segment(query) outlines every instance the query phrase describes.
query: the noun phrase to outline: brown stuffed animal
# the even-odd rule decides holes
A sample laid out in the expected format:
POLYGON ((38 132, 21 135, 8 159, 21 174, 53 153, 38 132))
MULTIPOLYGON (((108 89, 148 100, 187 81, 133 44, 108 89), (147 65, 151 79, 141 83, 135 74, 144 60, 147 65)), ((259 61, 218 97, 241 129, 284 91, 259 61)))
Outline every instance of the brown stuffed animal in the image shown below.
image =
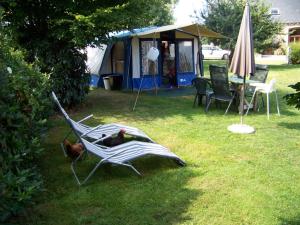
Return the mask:
POLYGON ((75 159, 80 155, 83 153, 83 145, 81 143, 71 144, 66 138, 64 141, 64 145, 66 149, 66 152, 69 157, 73 159, 75 159))

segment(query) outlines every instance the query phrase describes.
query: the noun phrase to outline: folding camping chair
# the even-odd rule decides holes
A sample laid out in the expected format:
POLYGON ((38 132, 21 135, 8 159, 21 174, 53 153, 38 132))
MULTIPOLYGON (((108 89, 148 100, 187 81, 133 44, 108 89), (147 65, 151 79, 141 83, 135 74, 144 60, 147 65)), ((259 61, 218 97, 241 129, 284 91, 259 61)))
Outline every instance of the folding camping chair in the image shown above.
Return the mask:
POLYGON ((100 141, 118 133, 121 129, 124 129, 126 134, 136 137, 139 137, 154 143, 154 141, 142 131, 137 128, 123 125, 115 123, 107 124, 101 124, 95 127, 91 127, 84 124, 82 122, 93 117, 93 115, 90 115, 78 121, 75 121, 68 116, 68 115, 61 105, 54 92, 52 92, 52 97, 54 101, 60 110, 68 124, 70 125, 71 129, 64 138, 61 143, 61 147, 63 151, 65 156, 66 156, 66 151, 63 143, 68 137, 71 134, 72 130, 80 135, 91 139, 100 141))
POLYGON ((211 85, 208 79, 201 77, 197 77, 192 80, 192 85, 196 88, 196 92, 194 100, 193 107, 195 107, 196 102, 198 99, 198 107, 201 103, 202 105, 202 99, 204 96, 206 101, 205 103, 205 107, 207 107, 208 100, 209 96, 213 94, 213 91, 208 89, 208 85, 210 87, 211 85))
POLYGON ((179 165, 184 166, 185 162, 179 158, 176 154, 173 153, 167 148, 155 143, 144 142, 138 141, 132 141, 125 143, 112 147, 108 147, 92 143, 86 140, 81 136, 77 136, 84 147, 84 150, 96 156, 100 159, 86 177, 81 181, 80 180, 75 170, 76 163, 83 155, 79 155, 71 164, 71 169, 79 186, 88 181, 89 179, 95 172, 100 165, 107 163, 129 167, 139 175, 141 175, 139 171, 135 167, 130 164, 130 162, 138 158, 150 155, 158 156, 172 159, 176 161, 179 165))
POLYGON ((214 99, 220 101, 229 102, 228 106, 225 112, 225 116, 226 115, 233 101, 236 97, 236 92, 234 91, 232 92, 229 85, 227 66, 209 65, 210 76, 211 78, 211 83, 213 91, 213 94, 208 95, 208 102, 206 108, 206 112, 207 112, 211 103, 211 100, 214 99))

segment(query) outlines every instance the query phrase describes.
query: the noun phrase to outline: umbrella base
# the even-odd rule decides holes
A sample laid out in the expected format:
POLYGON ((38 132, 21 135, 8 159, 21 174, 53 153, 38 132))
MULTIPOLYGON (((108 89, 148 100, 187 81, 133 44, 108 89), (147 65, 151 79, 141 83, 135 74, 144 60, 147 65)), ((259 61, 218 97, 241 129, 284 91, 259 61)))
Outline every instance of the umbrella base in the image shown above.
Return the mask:
POLYGON ((244 124, 233 124, 227 127, 228 131, 233 132, 231 133, 247 134, 255 133, 255 129, 252 127, 248 125, 244 124))

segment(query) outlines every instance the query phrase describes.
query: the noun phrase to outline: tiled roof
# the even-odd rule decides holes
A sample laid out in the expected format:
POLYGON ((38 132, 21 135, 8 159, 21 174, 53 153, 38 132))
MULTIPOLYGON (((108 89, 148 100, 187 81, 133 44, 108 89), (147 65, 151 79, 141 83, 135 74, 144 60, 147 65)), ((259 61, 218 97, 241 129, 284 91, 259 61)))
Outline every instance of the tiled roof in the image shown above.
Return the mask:
POLYGON ((267 4, 271 4, 271 9, 278 9, 279 11, 279 15, 273 15, 274 18, 279 20, 284 23, 300 23, 300 0, 265 0, 267 4))

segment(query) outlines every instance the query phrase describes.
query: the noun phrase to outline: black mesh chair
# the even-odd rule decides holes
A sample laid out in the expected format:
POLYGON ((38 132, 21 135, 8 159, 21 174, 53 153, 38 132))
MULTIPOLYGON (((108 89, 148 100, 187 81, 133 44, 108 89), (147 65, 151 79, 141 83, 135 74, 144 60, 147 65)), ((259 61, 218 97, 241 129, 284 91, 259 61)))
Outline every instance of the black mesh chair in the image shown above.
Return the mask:
POLYGON ((220 101, 222 101, 229 102, 228 106, 225 112, 226 115, 232 103, 236 96, 236 92, 234 92, 230 90, 228 78, 228 72, 227 67, 224 66, 210 65, 209 66, 210 75, 211 79, 211 83, 213 91, 213 94, 209 95, 206 111, 207 112, 213 98, 214 99, 220 101))
POLYGON ((262 83, 265 83, 268 75, 269 70, 267 65, 262 65, 256 64, 255 67, 255 74, 251 76, 250 75, 250 80, 254 80, 262 83))
POLYGON ((210 86, 209 80, 202 77, 197 77, 192 80, 192 85, 196 88, 196 92, 193 105, 195 108, 195 104, 198 99, 198 106, 201 105, 203 97, 205 96, 206 100, 205 107, 207 106, 208 99, 208 95, 212 94, 213 92, 207 88, 210 86))

